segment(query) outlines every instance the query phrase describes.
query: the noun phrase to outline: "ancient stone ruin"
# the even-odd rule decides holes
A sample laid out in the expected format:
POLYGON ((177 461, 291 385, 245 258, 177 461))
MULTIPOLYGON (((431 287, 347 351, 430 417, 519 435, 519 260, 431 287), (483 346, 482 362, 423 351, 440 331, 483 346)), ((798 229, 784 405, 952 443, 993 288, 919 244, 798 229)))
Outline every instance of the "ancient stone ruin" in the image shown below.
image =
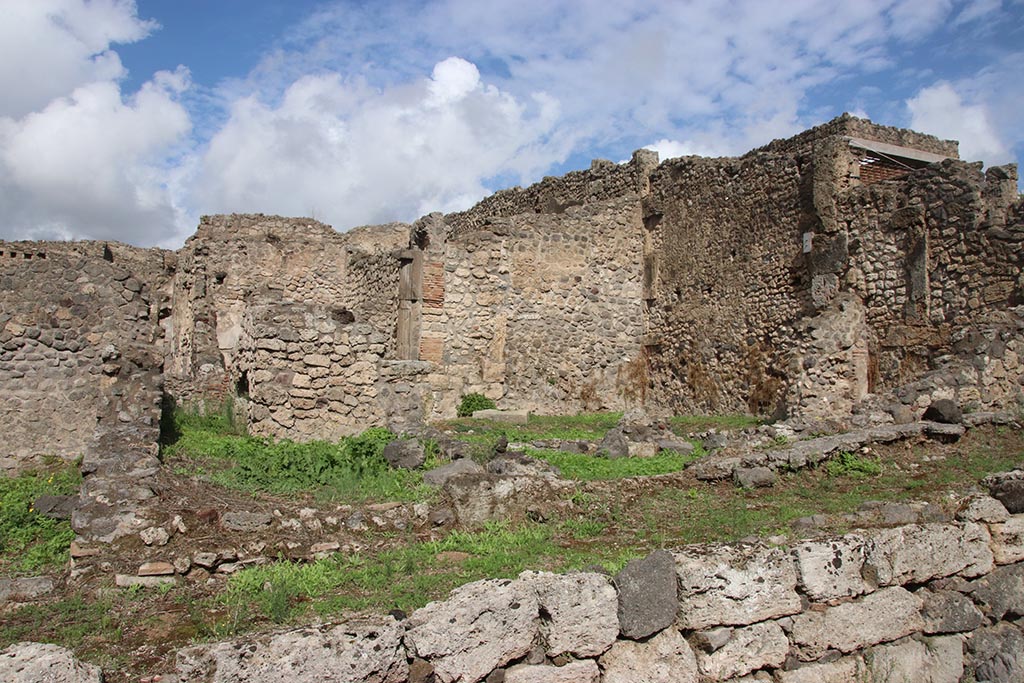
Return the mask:
MULTIPOLYGON (((176 252, 100 242, 0 242, 0 470, 11 475, 50 455, 81 460, 85 483, 71 524, 83 540, 110 542, 151 527, 161 411, 167 404, 235 406, 252 434, 300 440, 334 439, 376 426, 416 434, 426 421, 453 416, 462 395, 480 392, 504 408, 551 414, 641 408, 648 413, 746 412, 807 426, 829 421, 901 435, 935 402, 947 398, 967 412, 1018 411, 1024 402, 1024 214, 1015 165, 988 168, 958 160, 957 143, 846 116, 735 158, 684 157, 662 161, 644 149, 622 164, 597 160, 586 170, 495 193, 467 211, 340 233, 312 219, 256 215, 203 216, 195 234, 176 252)), ((612 624, 597 642, 545 625, 538 615, 572 621, 559 602, 564 580, 530 575, 496 586, 468 587, 505 603, 498 612, 522 627, 523 637, 444 655, 432 624, 460 606, 444 603, 400 628, 391 622, 292 638, 327 638, 357 648, 370 631, 391 658, 369 680, 406 680, 406 654, 431 660, 433 668, 473 666, 472 674, 446 673, 439 680, 475 680, 529 652, 536 628, 546 628, 549 650, 576 655, 572 672, 529 678, 508 670, 506 681, 599 680, 609 681, 646 647, 719 681, 837 650, 813 675, 801 667, 778 680, 850 680, 884 661, 929 663, 961 633, 982 626, 946 589, 985 591, 991 581, 1019 581, 1020 548, 1019 516, 1008 519, 972 518, 894 538, 837 538, 829 551, 848 564, 829 575, 824 547, 795 549, 796 565, 769 549, 721 550, 733 560, 675 554, 680 585, 726 561, 725 580, 677 599, 702 601, 684 640, 673 630, 638 645, 616 622, 616 592, 599 577, 572 578, 600 604, 587 619, 612 624), (766 612, 730 618, 730 581, 764 600, 766 612), (873 620, 882 608, 899 611, 877 640, 842 629, 873 620), (929 533, 957 551, 947 558, 906 555, 929 533), (750 563, 772 567, 763 587, 744 577, 750 563), (935 626, 946 608, 971 626, 935 626), (893 643, 870 662, 862 651, 884 641, 893 643), (906 636, 933 635, 935 651, 906 636)), ((241 667, 214 650, 181 660, 185 671, 241 667)), ((711 478, 779 463, 735 461, 711 478)), ((991 627, 986 639, 1022 638, 991 627)))

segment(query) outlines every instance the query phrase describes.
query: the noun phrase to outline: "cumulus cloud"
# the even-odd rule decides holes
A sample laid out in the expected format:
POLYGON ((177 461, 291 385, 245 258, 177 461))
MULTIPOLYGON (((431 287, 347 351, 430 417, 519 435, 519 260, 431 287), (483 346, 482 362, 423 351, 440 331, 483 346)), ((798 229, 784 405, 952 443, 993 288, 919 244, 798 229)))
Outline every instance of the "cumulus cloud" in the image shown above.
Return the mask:
POLYGON ((346 81, 337 73, 303 77, 290 86, 276 106, 253 96, 236 100, 226 124, 214 136, 202 161, 196 191, 206 211, 257 211, 295 215, 313 215, 342 229, 361 224, 411 218, 426 212, 459 208, 487 193, 481 179, 512 169, 529 176, 548 162, 536 160, 536 150, 559 113, 552 102, 542 99, 523 102, 481 81, 477 66, 454 56, 435 64, 430 77, 384 90, 374 89, 361 80, 346 81))
POLYGON ((135 93, 125 97, 118 82, 125 72, 110 44, 141 39, 154 26, 137 18, 134 2, 123 0, 11 0, 5 7, 17 21, 5 21, 0 29, 0 85, 10 96, 0 101, 0 202, 5 208, 0 237, 64 239, 82 237, 123 240, 143 244, 176 242, 186 213, 173 188, 181 171, 180 157, 187 151, 191 120, 179 97, 190 86, 188 69, 157 73, 135 93))
POLYGON ((992 123, 988 108, 983 104, 969 104, 964 102, 955 88, 949 82, 941 82, 923 89, 906 103, 911 115, 911 127, 943 138, 960 140, 960 157, 967 160, 982 160, 992 163, 1002 163, 1009 160, 1012 156, 1009 148, 1000 138, 992 123))

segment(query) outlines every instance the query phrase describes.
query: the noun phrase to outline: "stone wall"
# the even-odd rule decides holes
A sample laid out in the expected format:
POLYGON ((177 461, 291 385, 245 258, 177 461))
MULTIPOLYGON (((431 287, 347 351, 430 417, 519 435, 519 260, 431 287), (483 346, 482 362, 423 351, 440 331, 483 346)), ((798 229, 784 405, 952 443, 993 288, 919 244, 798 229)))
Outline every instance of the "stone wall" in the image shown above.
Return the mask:
POLYGON ((435 680, 446 683, 497 680, 514 683, 673 681, 687 682, 802 683, 894 682, 951 683, 968 680, 1008 683, 1024 677, 1024 636, 1019 619, 1024 612, 1024 515, 1012 515, 995 499, 977 496, 964 502, 957 521, 859 531, 838 537, 798 541, 783 547, 760 543, 689 546, 631 562, 614 578, 588 572, 563 575, 527 571, 514 579, 479 581, 454 590, 447 600, 428 604, 405 619, 363 617, 346 623, 190 648, 178 653, 178 673, 186 680, 253 680, 286 664, 296 682, 316 680, 330 670, 356 671, 360 680, 393 682, 435 680))
MULTIPOLYGON (((159 359, 154 351, 159 341, 149 284, 136 278, 121 265, 44 243, 0 242, 0 397, 0 421, 5 435, 0 446, 0 469, 8 473, 39 463, 42 456, 51 455, 70 460, 83 456, 94 435, 98 418, 109 408, 104 403, 105 390, 123 381, 121 361, 127 360, 134 368, 159 369, 159 359)), ((146 406, 127 407, 126 422, 146 412, 146 406)))
POLYGON ((506 406, 540 412, 609 409, 617 409, 642 402, 647 382, 643 366, 637 370, 643 332, 642 285, 643 228, 636 195, 569 208, 558 214, 531 214, 492 219, 486 230, 462 232, 445 242, 443 303, 444 333, 443 372, 462 379, 462 392, 482 392, 506 406))
POLYGON ((169 390, 178 400, 189 401, 221 397, 233 391, 237 375, 233 362, 243 316, 250 304, 283 299, 349 309, 357 318, 383 324, 382 316, 393 318, 394 294, 385 270, 391 250, 407 246, 408 228, 397 224, 362 228, 343 235, 313 219, 234 214, 202 217, 198 230, 179 252, 167 369, 169 390))

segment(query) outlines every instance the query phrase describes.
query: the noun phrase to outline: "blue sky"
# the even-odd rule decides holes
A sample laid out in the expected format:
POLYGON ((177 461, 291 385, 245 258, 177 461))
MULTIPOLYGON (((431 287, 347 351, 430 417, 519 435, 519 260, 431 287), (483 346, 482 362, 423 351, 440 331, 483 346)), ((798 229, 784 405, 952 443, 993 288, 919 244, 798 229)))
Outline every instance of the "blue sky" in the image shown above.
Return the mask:
POLYGON ((175 247, 194 231, 199 214, 240 211, 312 216, 342 230, 363 224, 416 218, 428 212, 463 209, 494 190, 587 166, 592 158, 624 160, 638 147, 656 148, 663 158, 685 154, 734 155, 847 112, 961 141, 961 156, 994 164, 1021 161, 1024 150, 1024 0, 699 0, 687 1, 611 0, 436 0, 428 2, 289 0, 0 0, 0 188, 0 239, 90 238, 175 247))

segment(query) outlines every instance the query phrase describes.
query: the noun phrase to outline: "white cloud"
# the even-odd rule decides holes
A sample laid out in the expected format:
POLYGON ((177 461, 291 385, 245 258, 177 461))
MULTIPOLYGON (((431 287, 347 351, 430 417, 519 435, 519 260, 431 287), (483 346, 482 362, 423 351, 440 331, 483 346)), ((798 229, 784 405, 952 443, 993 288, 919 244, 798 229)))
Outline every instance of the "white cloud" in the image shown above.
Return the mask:
POLYGON ((9 94, 0 110, 0 203, 4 208, 0 237, 68 238, 87 237, 122 240, 145 244, 174 240, 184 218, 184 209, 172 190, 181 172, 178 162, 191 127, 189 114, 178 99, 189 86, 189 71, 158 72, 134 94, 125 98, 117 81, 124 73, 119 57, 109 49, 111 42, 135 40, 144 36, 152 25, 137 19, 134 2, 119 0, 11 0, 3 9, 12 11, 15 21, 5 21, 0 29, 0 86, 9 94))
POLYGON ((911 117, 911 127, 922 132, 930 133, 943 138, 960 140, 960 157, 967 160, 982 160, 992 163, 1002 163, 1011 159, 1012 155, 1008 147, 1000 138, 992 123, 988 108, 983 104, 969 104, 964 102, 957 91, 949 82, 940 82, 922 90, 907 102, 911 117))
POLYGON ((557 107, 546 98, 523 102, 480 80, 477 67, 461 58, 447 58, 434 66, 431 77, 379 91, 360 80, 345 81, 338 73, 303 77, 289 87, 278 105, 267 104, 255 96, 239 99, 233 104, 229 120, 211 140, 197 180, 196 192, 204 211, 258 211, 291 215, 313 215, 342 229, 361 224, 411 218, 431 211, 460 209, 487 193, 480 180, 511 169, 526 175, 537 173, 550 160, 535 153, 558 114, 557 107))
POLYGON ((125 75, 119 56, 108 48, 113 43, 133 42, 143 38, 155 27, 155 23, 139 20, 133 0, 3 0, 3 19, 0 23, 0 99, 0 116, 19 117, 47 105, 53 98, 66 95, 77 87, 98 81, 112 80, 125 75))

